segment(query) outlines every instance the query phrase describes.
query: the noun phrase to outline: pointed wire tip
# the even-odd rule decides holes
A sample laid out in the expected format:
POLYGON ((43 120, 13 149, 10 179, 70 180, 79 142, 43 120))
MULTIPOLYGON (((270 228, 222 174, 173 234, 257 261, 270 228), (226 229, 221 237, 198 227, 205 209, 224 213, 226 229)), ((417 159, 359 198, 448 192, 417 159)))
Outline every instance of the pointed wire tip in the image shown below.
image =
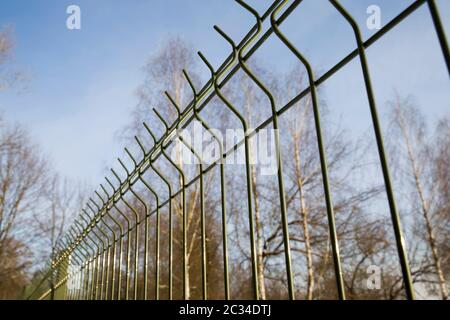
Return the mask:
POLYGON ((204 62, 206 59, 202 52, 200 51, 197 52, 200 57, 204 62))
POLYGON ((220 27, 216 25, 213 26, 214 30, 216 30, 219 34, 223 35, 224 33, 220 27))
POLYGON ((244 1, 240 0, 236 0, 234 1, 243 6, 247 6, 247 5, 244 1))
POLYGON ((256 17, 259 22, 260 20, 260 16, 256 10, 251 6, 244 1, 242 0, 235 0, 235 2, 236 2, 242 6, 244 8, 250 12, 256 17))

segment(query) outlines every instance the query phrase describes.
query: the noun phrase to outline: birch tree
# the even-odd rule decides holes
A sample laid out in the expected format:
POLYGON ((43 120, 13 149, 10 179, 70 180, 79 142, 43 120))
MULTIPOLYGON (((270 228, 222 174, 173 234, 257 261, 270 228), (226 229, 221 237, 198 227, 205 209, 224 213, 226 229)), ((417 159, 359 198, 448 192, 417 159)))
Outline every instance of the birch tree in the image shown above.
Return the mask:
POLYGON ((443 259, 448 259, 445 252, 439 252, 438 243, 436 237, 436 222, 448 224, 448 212, 442 211, 442 203, 448 203, 448 192, 441 177, 448 176, 448 167, 441 165, 448 160, 448 143, 450 131, 446 131, 448 120, 442 119, 437 127, 441 129, 437 132, 438 136, 432 136, 427 131, 425 118, 409 99, 403 99, 397 95, 395 99, 391 104, 391 119, 397 145, 400 143, 401 148, 396 148, 396 157, 400 157, 398 169, 404 178, 405 184, 409 191, 409 213, 415 221, 420 215, 423 223, 412 224, 416 234, 422 235, 429 249, 424 254, 431 259, 442 299, 448 299, 448 291, 443 266, 443 259), (443 142, 438 144, 434 142, 439 141, 443 142))
MULTIPOLYGON (((130 143, 135 143, 134 135, 147 142, 148 149, 153 146, 153 141, 142 124, 145 121, 158 139, 165 131, 165 127, 152 110, 156 109, 170 126, 178 116, 177 107, 182 111, 192 101, 193 93, 183 73, 183 69, 187 71, 197 89, 200 89, 198 66, 199 58, 194 55, 194 49, 180 37, 170 37, 166 40, 161 42, 159 48, 151 54, 147 62, 143 67, 144 81, 137 91, 138 103, 133 112, 130 123, 121 134, 124 140, 130 143), (174 101, 167 99, 166 91, 174 101)), ((197 258, 200 251, 200 187, 198 182, 186 189, 186 208, 183 208, 181 195, 172 199, 172 208, 175 218, 173 229, 174 235, 174 261, 176 261, 174 279, 179 289, 183 280, 181 274, 182 257, 179 253, 183 245, 182 236, 183 209, 186 209, 186 228, 187 232, 186 255, 186 261, 187 269, 185 283, 186 290, 185 299, 197 298, 201 296, 201 286, 196 284, 200 281, 200 265, 197 258)), ((173 160, 176 166, 185 173, 185 180, 170 163, 161 156, 154 164, 154 168, 167 177, 173 185, 174 192, 184 188, 187 182, 198 173, 198 164, 190 165, 183 162, 182 143, 174 143, 175 155, 173 160)), ((219 235, 214 230, 215 222, 210 220, 210 226, 206 241, 208 246, 207 250, 208 262, 206 268, 211 269, 217 267, 217 263, 212 262, 219 258, 217 254, 218 247, 216 239, 219 235)), ((207 213, 213 213, 218 204, 211 200, 210 194, 214 192, 210 185, 214 175, 205 175, 205 198, 207 213)), ((161 236, 168 238, 167 206, 162 212, 161 236)), ((152 176, 157 178, 153 185, 162 195, 167 193, 164 183, 153 171, 152 176)), ((219 285, 213 283, 215 275, 209 271, 208 283, 211 283, 212 291, 218 291, 219 285)), ((183 290, 175 289, 174 296, 183 298, 183 290)), ((166 150, 168 156, 172 155, 171 149, 166 150)), ((161 260, 168 258, 164 256, 161 260)))

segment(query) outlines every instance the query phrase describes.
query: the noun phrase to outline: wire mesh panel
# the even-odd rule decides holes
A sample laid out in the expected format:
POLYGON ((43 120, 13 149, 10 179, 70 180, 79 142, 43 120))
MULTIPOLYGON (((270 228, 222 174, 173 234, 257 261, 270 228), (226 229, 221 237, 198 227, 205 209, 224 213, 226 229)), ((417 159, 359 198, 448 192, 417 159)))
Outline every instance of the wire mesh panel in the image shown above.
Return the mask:
POLYGON ((255 23, 239 43, 218 27, 213 26, 217 33, 229 47, 231 52, 219 68, 215 69, 204 54, 197 52, 210 74, 210 78, 202 88, 196 87, 187 70, 180 70, 191 90, 192 100, 185 106, 179 106, 167 91, 166 96, 176 116, 174 121, 153 108, 154 115, 164 129, 161 135, 156 134, 152 124, 143 123, 145 137, 135 137, 134 153, 125 148, 128 159, 118 159, 119 170, 111 169, 110 174, 95 192, 58 246, 58 253, 53 258, 47 273, 29 295, 30 299, 97 299, 101 300, 140 299, 233 299, 233 270, 229 265, 234 253, 230 251, 229 236, 233 231, 229 228, 230 212, 237 211, 245 229, 245 250, 249 262, 243 266, 250 273, 251 293, 254 299, 265 298, 260 279, 262 269, 258 251, 260 246, 258 234, 261 222, 255 213, 258 209, 254 198, 260 191, 254 190, 253 159, 254 138, 263 130, 270 127, 273 131, 274 153, 276 168, 270 191, 274 214, 280 223, 276 236, 280 238, 278 263, 283 274, 283 289, 290 300, 298 298, 290 232, 289 203, 284 171, 284 158, 296 156, 283 147, 283 133, 280 129, 280 117, 309 95, 316 146, 315 152, 320 164, 320 176, 337 297, 345 300, 346 294, 333 199, 327 150, 323 134, 318 87, 352 61, 358 61, 363 78, 384 186, 400 266, 405 294, 408 299, 414 299, 413 282, 407 255, 384 143, 366 50, 422 6, 428 7, 447 66, 450 72, 450 59, 448 46, 435 1, 416 0, 365 42, 356 21, 338 0, 329 0, 329 4, 351 28, 356 46, 354 50, 319 77, 315 76, 311 63, 282 30, 282 24, 297 10, 301 10, 301 1, 277 0, 261 15, 253 8, 241 0, 235 0, 255 23), (248 61, 268 39, 274 39, 284 46, 306 70, 307 86, 283 106, 248 61), (233 102, 225 85, 240 73, 244 73, 251 85, 258 89, 269 103, 266 117, 254 128, 243 110, 233 102), (220 103, 221 113, 233 118, 245 134, 231 146, 225 145, 222 135, 214 129, 203 114, 213 103, 220 103), (195 123, 210 137, 218 151, 212 161, 206 162, 204 156, 182 132, 195 123), (233 170, 226 162, 238 152, 242 155, 241 186, 242 204, 229 203, 230 193, 237 192, 231 181, 233 170), (172 155, 182 149, 193 157, 193 165, 188 166, 172 155), (220 247, 220 255, 213 259, 212 246, 220 247), (213 238, 212 231, 220 236, 213 238))

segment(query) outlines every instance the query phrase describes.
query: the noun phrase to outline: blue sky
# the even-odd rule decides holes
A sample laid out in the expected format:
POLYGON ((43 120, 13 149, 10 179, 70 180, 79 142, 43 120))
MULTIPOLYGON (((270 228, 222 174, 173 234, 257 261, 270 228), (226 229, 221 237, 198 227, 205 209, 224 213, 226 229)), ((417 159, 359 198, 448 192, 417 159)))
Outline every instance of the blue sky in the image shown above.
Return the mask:
MULTIPOLYGON (((253 19, 232 1, 218 0, 89 0, 13 0, 0 0, 0 26, 9 24, 13 27, 16 40, 14 64, 30 77, 26 90, 13 90, 0 93, 0 109, 8 119, 22 123, 51 158, 55 168, 65 176, 81 179, 93 184, 101 180, 106 166, 111 165, 122 146, 115 138, 115 133, 128 122, 130 112, 137 102, 135 90, 143 79, 141 68, 150 54, 157 48, 159 41, 171 34, 179 35, 191 43, 196 50, 201 50, 216 66, 224 60, 229 51, 227 44, 213 31, 212 26, 217 24, 238 41, 253 23, 253 19), (73 3, 81 7, 82 29, 70 31, 66 27, 66 8, 73 3)), ((449 114, 450 100, 449 79, 427 8, 423 7, 367 51, 378 101, 383 112, 383 105, 392 95, 394 88, 404 95, 413 94, 417 102, 430 119, 449 114)), ((282 28, 298 48, 302 48, 316 70, 327 70, 355 47, 354 39, 349 27, 326 1, 305 0, 282 28)), ((353 61, 325 84, 323 93, 335 115, 351 131, 360 132, 369 127, 368 110, 358 60, 353 61)), ((374 32, 365 28, 366 8, 372 4, 380 5, 383 25, 413 1, 409 0, 342 0, 342 2, 360 23, 365 39, 374 32)), ((257 54, 259 60, 280 70, 286 70, 297 62, 274 37, 257 54)), ((450 1, 442 0, 438 2, 448 37, 450 33, 450 1)), ((272 1, 247 1, 261 12, 272 1)))

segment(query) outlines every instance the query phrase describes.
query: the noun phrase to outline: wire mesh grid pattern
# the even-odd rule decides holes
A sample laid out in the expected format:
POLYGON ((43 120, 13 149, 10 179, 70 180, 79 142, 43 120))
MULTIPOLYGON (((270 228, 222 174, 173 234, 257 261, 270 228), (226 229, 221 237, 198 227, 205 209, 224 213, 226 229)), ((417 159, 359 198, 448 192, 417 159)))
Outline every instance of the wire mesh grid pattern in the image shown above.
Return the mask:
MULTIPOLYGON (((125 149, 133 166, 130 170, 120 158, 119 162, 126 176, 111 170, 112 178, 107 178, 68 231, 63 241, 58 244, 58 252, 53 258, 47 273, 29 295, 29 299, 48 299, 57 296, 63 299, 111 300, 130 299, 169 299, 189 297, 188 290, 189 264, 187 260, 188 214, 189 209, 187 190, 195 184, 199 184, 199 203, 197 207, 200 225, 199 250, 201 254, 201 299, 208 299, 209 279, 206 223, 209 203, 204 191, 210 181, 203 178, 214 169, 219 169, 217 188, 220 200, 223 298, 232 299, 230 277, 227 220, 227 188, 224 159, 240 147, 244 147, 245 159, 247 221, 249 230, 251 280, 254 299, 260 299, 258 277, 260 271, 256 257, 254 210, 251 185, 249 139, 268 126, 278 130, 278 118, 304 97, 311 97, 320 168, 338 299, 346 298, 333 202, 321 125, 317 88, 351 61, 359 58, 371 117, 390 215, 407 299, 414 299, 414 291, 402 231, 402 226, 396 205, 382 133, 366 55, 366 50, 410 15, 424 5, 428 6, 448 70, 450 66, 449 50, 435 0, 416 0, 371 37, 364 42, 357 22, 337 0, 328 1, 352 29, 357 46, 354 50, 321 76, 316 78, 310 63, 281 30, 280 26, 296 10, 300 10, 301 1, 277 0, 262 15, 243 1, 235 0, 256 23, 238 44, 218 27, 213 27, 231 49, 231 54, 216 71, 201 51, 198 55, 211 72, 210 80, 198 91, 185 70, 181 70, 193 93, 193 100, 183 109, 166 93, 178 117, 172 123, 157 111, 153 110, 166 129, 159 138, 147 124, 143 124, 149 138, 154 144, 148 149, 139 138, 135 138, 141 153, 138 157, 125 149), (308 87, 283 106, 277 106, 274 96, 247 63, 249 59, 269 37, 276 37, 307 70, 308 87), (186 175, 182 167, 167 155, 175 134, 196 119, 217 141, 221 155, 210 165, 202 165, 201 157, 189 143, 180 139, 199 161, 197 174, 192 177, 186 175), (227 97, 222 88, 239 70, 243 71, 268 98, 271 106, 271 115, 256 128, 250 130, 246 119, 227 97), (223 101, 223 108, 238 118, 247 134, 228 151, 200 113, 215 97, 223 101), (178 175, 180 183, 178 187, 171 182, 168 173, 153 164, 160 157, 167 159, 172 171, 178 175), (154 171, 167 191, 162 193, 144 178, 146 171, 154 171), (162 215, 166 215, 168 235, 164 242, 169 248, 162 248, 160 227, 162 215), (175 228, 174 207, 181 211, 180 228, 175 228), (182 286, 181 296, 174 297, 175 280, 182 286), (180 241, 181 255, 174 255, 174 244, 180 241), (135 186, 139 183, 152 197, 145 196, 135 186), (262 24, 266 21, 271 22, 265 31, 262 24), (162 286, 162 273, 168 274, 162 286), (162 257, 161 250, 167 250, 167 255, 162 257), (162 298, 161 287, 167 292, 162 298), (148 265, 151 256, 154 266, 148 265), (54 285, 49 288, 49 278, 54 285), (156 231, 150 235, 151 227, 156 231)), ((276 133, 275 138, 279 214, 281 222, 286 287, 289 299, 296 299, 293 271, 280 137, 276 133)))

